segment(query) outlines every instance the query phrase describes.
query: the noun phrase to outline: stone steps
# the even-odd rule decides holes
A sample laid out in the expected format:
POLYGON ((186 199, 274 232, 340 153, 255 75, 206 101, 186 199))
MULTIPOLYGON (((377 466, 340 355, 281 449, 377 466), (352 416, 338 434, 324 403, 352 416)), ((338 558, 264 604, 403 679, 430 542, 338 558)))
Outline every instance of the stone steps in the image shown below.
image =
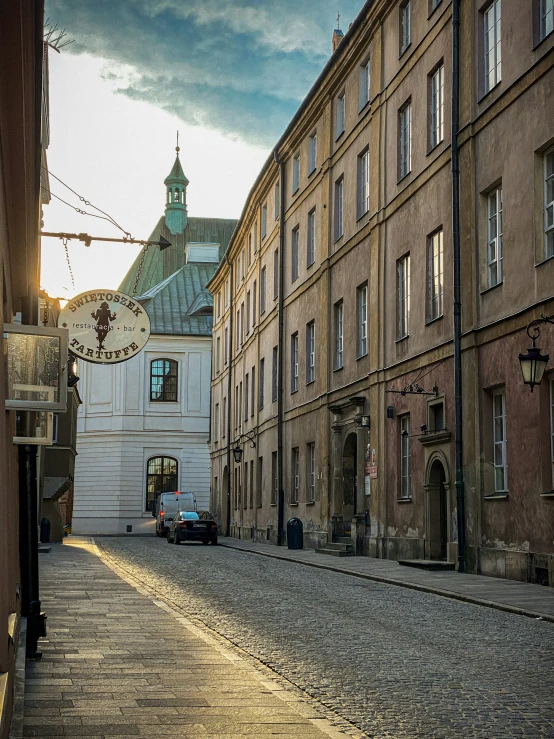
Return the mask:
POLYGON ((324 547, 314 550, 318 553, 338 557, 354 556, 354 550, 352 540, 347 537, 340 537, 337 542, 327 543, 324 547))
POLYGON ((455 563, 452 563, 440 560, 398 560, 398 564, 405 566, 417 568, 431 571, 436 570, 444 571, 451 570, 455 570, 455 563))

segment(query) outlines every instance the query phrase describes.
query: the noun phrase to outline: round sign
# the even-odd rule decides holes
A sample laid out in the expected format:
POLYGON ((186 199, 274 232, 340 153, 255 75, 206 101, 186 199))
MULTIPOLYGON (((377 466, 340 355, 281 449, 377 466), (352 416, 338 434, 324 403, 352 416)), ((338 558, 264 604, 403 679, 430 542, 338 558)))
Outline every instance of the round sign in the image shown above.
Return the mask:
POLYGON ((59 314, 58 327, 69 329, 69 349, 77 358, 94 363, 108 364, 126 361, 142 350, 150 337, 150 319, 144 308, 134 299, 118 291, 110 290, 96 290, 82 293, 69 301, 59 314))

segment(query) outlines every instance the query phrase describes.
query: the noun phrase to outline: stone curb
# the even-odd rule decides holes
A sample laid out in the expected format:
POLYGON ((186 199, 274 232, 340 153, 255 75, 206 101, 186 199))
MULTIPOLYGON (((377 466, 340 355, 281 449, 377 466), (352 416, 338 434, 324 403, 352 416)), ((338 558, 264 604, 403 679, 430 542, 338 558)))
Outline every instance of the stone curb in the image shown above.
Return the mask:
POLYGON ((259 551, 223 541, 219 538, 219 545, 225 547, 256 555, 297 563, 307 566, 339 573, 359 578, 397 586, 437 595, 443 597, 506 612, 513 614, 554 623, 554 616, 488 600, 469 595, 454 592, 430 586, 407 582, 378 575, 354 572, 344 569, 339 566, 332 566, 321 563, 308 562, 294 557, 284 556, 267 552, 259 551))

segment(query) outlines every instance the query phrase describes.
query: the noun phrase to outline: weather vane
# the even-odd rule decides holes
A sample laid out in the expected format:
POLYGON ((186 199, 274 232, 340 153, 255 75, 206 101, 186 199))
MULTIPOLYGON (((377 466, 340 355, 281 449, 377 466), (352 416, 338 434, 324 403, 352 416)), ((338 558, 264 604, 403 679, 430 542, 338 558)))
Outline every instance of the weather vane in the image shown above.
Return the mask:
POLYGON ((180 150, 179 143, 179 131, 177 131, 177 141, 176 150, 177 154, 178 154, 180 150))
POLYGON ((340 10, 337 15, 337 30, 340 30, 340 10))

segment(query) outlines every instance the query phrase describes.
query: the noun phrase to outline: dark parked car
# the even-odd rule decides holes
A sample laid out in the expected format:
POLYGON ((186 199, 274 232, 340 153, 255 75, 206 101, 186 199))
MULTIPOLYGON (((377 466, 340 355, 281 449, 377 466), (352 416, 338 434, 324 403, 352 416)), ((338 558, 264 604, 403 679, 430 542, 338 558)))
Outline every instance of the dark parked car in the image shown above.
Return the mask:
POLYGON ((202 541, 203 544, 213 543, 216 546, 218 529, 217 524, 212 514, 206 511, 200 511, 199 513, 192 511, 180 511, 169 523, 169 528, 167 538, 168 543, 179 544, 184 541, 202 541))

